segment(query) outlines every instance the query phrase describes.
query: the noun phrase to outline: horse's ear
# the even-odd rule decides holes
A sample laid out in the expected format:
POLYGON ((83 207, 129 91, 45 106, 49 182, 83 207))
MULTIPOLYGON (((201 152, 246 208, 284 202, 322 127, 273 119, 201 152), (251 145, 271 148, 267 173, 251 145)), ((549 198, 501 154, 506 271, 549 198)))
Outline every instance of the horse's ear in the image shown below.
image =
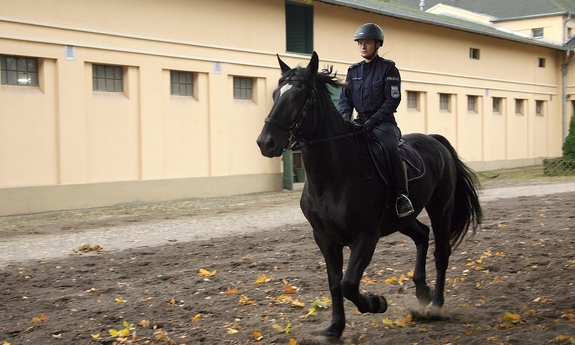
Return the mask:
POLYGON ((280 54, 276 54, 282 73, 283 74, 291 70, 291 69, 287 64, 282 61, 279 55, 280 54))
POLYGON ((314 51, 311 58, 310 62, 308 65, 307 69, 314 75, 316 75, 318 71, 319 63, 319 58, 316 52, 314 51))

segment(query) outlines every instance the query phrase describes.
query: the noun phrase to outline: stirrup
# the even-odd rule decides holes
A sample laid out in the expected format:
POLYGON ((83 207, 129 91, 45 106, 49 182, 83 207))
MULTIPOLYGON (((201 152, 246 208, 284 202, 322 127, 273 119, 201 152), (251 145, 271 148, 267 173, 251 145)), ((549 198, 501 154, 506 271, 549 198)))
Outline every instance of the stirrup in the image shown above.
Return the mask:
POLYGON ((396 212, 399 218, 405 217, 415 212, 414 211, 412 204, 410 200, 406 195, 402 194, 400 194, 397 199, 396 202, 396 212), (407 203, 407 205, 402 205, 408 207, 403 207, 404 209, 400 213, 399 204, 400 199, 404 199, 407 203))

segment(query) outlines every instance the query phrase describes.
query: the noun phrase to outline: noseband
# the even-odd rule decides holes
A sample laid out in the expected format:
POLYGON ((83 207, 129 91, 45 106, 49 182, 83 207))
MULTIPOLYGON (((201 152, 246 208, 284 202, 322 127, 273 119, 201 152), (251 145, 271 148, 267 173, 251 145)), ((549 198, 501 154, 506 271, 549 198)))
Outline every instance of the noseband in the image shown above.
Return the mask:
MULTIPOLYGON (((303 139, 302 135, 301 126, 303 122, 307 117, 310 109, 316 102, 317 95, 317 91, 315 87, 314 87, 307 97, 304 105, 297 118, 291 125, 287 125, 282 122, 269 117, 265 118, 264 122, 275 126, 285 131, 289 132, 290 136, 287 145, 283 150, 285 151, 288 147, 292 150, 297 150, 303 146, 307 143, 305 139, 303 139)), ((314 125, 310 131, 313 131, 315 125, 314 121, 314 125)))

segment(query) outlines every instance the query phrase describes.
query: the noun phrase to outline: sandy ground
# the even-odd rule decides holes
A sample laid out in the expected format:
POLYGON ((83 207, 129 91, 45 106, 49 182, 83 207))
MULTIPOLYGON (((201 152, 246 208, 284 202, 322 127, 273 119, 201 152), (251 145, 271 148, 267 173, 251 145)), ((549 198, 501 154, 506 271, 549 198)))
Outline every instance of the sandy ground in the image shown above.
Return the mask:
MULTIPOLYGON (((317 333, 329 323, 330 311, 325 265, 298 206, 298 191, 155 204, 132 205, 0 218, 0 344, 318 344, 317 333), (128 337, 113 337, 114 331, 128 332, 128 337)), ((449 269, 444 316, 438 320, 417 319, 419 308, 409 276, 413 269, 415 250, 408 238, 397 233, 382 239, 362 282, 362 289, 385 297, 392 303, 386 314, 359 314, 351 303, 346 303, 347 327, 340 344, 569 344, 575 343, 575 225, 575 178, 513 181, 486 180, 481 197, 485 215, 484 227, 453 252, 449 269)), ((435 279, 431 247, 428 262, 430 285, 435 279)))

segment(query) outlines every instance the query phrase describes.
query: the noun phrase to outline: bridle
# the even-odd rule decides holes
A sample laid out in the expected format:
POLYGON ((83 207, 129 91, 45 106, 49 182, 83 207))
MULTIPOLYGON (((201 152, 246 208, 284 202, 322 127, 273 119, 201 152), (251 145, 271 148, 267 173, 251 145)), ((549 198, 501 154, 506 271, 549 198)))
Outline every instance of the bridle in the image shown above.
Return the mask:
MULTIPOLYGON (((307 118, 311 108, 317 103, 317 90, 314 86, 311 91, 307 96, 306 101, 296 119, 290 126, 282 122, 269 117, 265 118, 265 122, 277 127, 285 131, 289 132, 290 135, 287 144, 283 149, 283 151, 287 150, 288 148, 293 151, 298 150, 305 146, 310 146, 317 143, 322 142, 339 139, 346 138, 357 135, 362 132, 354 132, 336 136, 308 141, 303 136, 301 127, 304 120, 307 118)), ((312 127, 307 131, 312 133, 317 125, 317 121, 314 121, 312 127)))
POLYGON ((306 142, 304 138, 303 140, 301 126, 303 122, 307 117, 310 109, 317 101, 317 91, 315 86, 308 95, 304 104, 295 121, 291 125, 287 125, 282 122, 269 117, 265 118, 264 122, 275 126, 285 131, 289 132, 290 135, 286 147, 283 148, 284 152, 288 147, 292 150, 296 150, 301 147, 301 143, 306 142))

